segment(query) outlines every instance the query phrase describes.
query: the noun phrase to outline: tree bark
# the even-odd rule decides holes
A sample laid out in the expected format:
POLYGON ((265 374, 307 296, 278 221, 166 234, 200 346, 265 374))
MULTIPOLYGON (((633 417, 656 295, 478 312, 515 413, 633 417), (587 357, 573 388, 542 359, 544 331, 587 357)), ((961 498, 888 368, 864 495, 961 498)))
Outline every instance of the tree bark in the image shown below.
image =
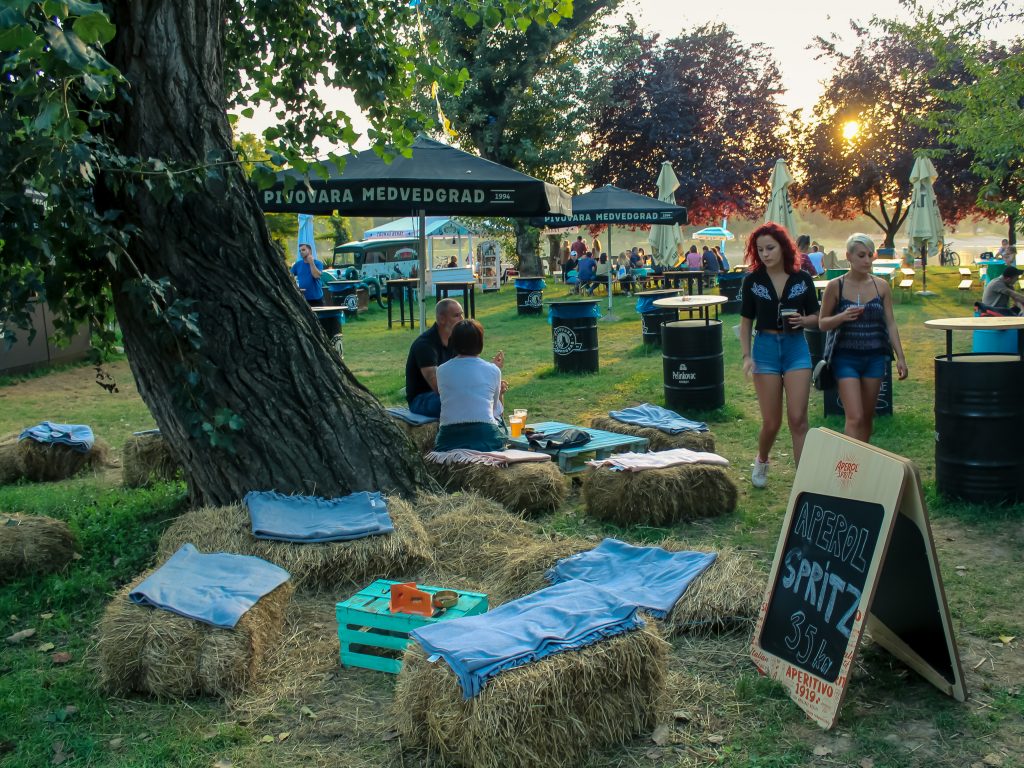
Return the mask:
POLYGON ((526 220, 514 218, 513 223, 516 240, 516 249, 519 261, 518 269, 522 275, 542 275, 542 271, 538 249, 539 239, 538 229, 530 226, 526 220))
MULTIPOLYGON (((97 195, 110 209, 120 209, 140 233, 110 279, 126 352, 143 398, 172 449, 184 466, 194 504, 236 503, 247 491, 260 489, 331 496, 362 490, 379 490, 407 495, 432 483, 412 445, 376 400, 346 368, 296 288, 272 243, 252 189, 240 166, 231 160, 199 189, 163 202, 139 183, 134 194, 100 188, 97 195), (155 280, 167 278, 177 299, 192 301, 201 333, 201 346, 193 351, 166 331, 166 322, 154 317, 131 284, 137 270, 155 280), (245 419, 232 450, 213 446, 196 422, 196 414, 209 423, 221 408, 245 419), (191 392, 183 386, 189 370, 198 370, 200 390, 191 392)), ((126 155, 164 160, 170 166, 203 166, 212 157, 233 157, 223 81, 222 4, 219 0, 123 0, 114 4, 113 18, 119 32, 106 53, 128 80, 112 138, 126 155)))
POLYGON ((1016 229, 1017 217, 1013 214, 1008 214, 1008 244, 1011 246, 1016 246, 1017 240, 1017 233, 1016 229))

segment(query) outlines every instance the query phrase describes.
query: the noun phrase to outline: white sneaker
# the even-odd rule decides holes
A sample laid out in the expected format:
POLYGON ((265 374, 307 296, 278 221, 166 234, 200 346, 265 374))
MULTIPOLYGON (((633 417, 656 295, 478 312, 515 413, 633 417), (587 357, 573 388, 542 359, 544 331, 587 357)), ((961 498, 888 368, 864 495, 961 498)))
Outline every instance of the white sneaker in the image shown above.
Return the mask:
POLYGON ((751 480, 754 487, 759 489, 767 487, 767 478, 769 467, 769 461, 763 462, 756 456, 752 471, 751 480))

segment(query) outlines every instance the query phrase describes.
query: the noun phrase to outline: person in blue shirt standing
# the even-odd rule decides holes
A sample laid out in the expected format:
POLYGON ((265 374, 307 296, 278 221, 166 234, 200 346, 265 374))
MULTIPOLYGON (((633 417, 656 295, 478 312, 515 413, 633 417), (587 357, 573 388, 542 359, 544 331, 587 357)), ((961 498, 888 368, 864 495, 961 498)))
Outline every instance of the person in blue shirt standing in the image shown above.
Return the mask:
POLYGON ((314 258, 311 246, 305 242, 299 245, 300 258, 292 266, 289 272, 297 278, 298 286, 303 292, 309 306, 324 306, 323 291, 320 280, 324 264, 318 259, 314 258))

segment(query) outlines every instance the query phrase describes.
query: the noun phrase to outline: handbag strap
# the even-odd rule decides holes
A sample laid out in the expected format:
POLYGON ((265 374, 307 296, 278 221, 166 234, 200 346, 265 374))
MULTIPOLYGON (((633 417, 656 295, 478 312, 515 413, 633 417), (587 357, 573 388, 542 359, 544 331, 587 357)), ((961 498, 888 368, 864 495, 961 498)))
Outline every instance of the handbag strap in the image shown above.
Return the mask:
MULTIPOLYGON (((833 329, 827 332, 825 344, 823 352, 823 359, 830 365, 837 343, 842 323, 833 329)), ((839 279, 839 295, 837 304, 842 301, 844 283, 842 276, 839 279)))

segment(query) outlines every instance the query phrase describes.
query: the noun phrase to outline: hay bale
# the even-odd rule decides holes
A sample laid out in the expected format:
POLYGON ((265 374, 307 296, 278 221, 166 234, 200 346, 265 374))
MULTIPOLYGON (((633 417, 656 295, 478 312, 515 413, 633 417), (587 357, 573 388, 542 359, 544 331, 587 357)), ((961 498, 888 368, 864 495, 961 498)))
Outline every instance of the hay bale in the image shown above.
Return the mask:
MULTIPOLYGON (((767 576, 758 569, 752 559, 731 548, 719 549, 716 561, 692 583, 666 619, 667 630, 672 634, 707 635, 730 630, 748 630, 752 627, 766 588, 767 576)), ((663 542, 659 545, 674 551, 692 549, 684 543, 663 542)))
POLYGON ((145 433, 130 436, 124 445, 122 465, 124 486, 131 488, 144 487, 159 481, 170 481, 180 478, 181 466, 170 450, 167 442, 160 433, 145 433))
POLYGON ((0 518, 0 583, 31 573, 49 573, 63 568, 74 557, 75 539, 65 522, 42 516, 27 516, 16 514, 2 514, 0 518))
MULTIPOLYGON (((18 440, 14 449, 15 461, 19 476, 34 482, 48 482, 65 480, 84 470, 99 471, 110 464, 110 449, 108 444, 100 438, 96 438, 93 446, 86 452, 80 452, 70 446, 59 444, 40 443, 32 439, 18 440)), ((0 468, 0 476, 4 472, 0 468)))
POLYGON ((616 471, 606 467, 591 467, 583 478, 582 491, 587 513, 597 519, 623 526, 641 525, 667 526, 700 518, 720 516, 732 512, 737 505, 738 489, 724 467, 705 464, 687 464, 664 468, 643 470, 638 472, 616 471))
POLYGON ((426 491, 420 491, 415 498, 415 508, 421 519, 425 521, 455 512, 483 514, 501 514, 508 517, 506 510, 501 504, 471 492, 437 493, 426 491))
POLYGON ((3 485, 14 482, 22 477, 22 472, 17 461, 17 455, 18 435, 16 433, 0 438, 0 485, 3 485))
POLYGON ((627 424, 606 416, 591 418, 591 427, 611 432, 649 439, 649 450, 654 451, 678 448, 685 448, 696 451, 715 452, 715 439, 712 432, 694 432, 690 431, 677 434, 670 434, 657 429, 627 424))
POLYGON ((465 701, 456 677, 445 663, 430 664, 419 645, 410 643, 397 681, 393 714, 396 726, 409 745, 426 747, 446 760, 475 768, 527 768, 582 764, 594 750, 622 744, 654 727, 664 706, 669 646, 650 622, 643 628, 607 639, 580 650, 561 653, 502 673, 488 682, 479 696, 465 701))
POLYGON ((428 536, 415 512, 408 502, 396 497, 386 497, 388 508, 395 530, 390 534, 367 537, 351 541, 299 544, 258 539, 252 536, 248 510, 242 505, 203 508, 182 515, 162 535, 158 549, 158 558, 169 558, 183 543, 191 543, 204 552, 226 552, 256 556, 280 566, 289 572, 296 589, 344 591, 361 588, 378 578, 400 579, 426 566, 432 559, 428 536))
POLYGON ((259 600, 231 630, 216 627, 163 610, 136 605, 129 600, 128 594, 149 575, 150 570, 119 592, 108 606, 100 623, 97 650, 99 681, 102 688, 111 695, 124 695, 136 691, 164 698, 180 699, 204 695, 225 696, 239 692, 262 673, 265 657, 281 637, 286 609, 294 587, 287 581, 259 600))
POLYGON ((404 431, 421 454, 425 454, 434 450, 436 437, 439 430, 439 422, 435 421, 420 425, 413 425, 402 419, 396 417, 392 417, 394 422, 404 431))
POLYGON ((442 464, 426 461, 428 470, 448 491, 467 490, 496 501, 513 513, 531 515, 554 511, 564 502, 568 494, 568 481, 554 462, 527 462, 501 467, 484 464, 442 464))

